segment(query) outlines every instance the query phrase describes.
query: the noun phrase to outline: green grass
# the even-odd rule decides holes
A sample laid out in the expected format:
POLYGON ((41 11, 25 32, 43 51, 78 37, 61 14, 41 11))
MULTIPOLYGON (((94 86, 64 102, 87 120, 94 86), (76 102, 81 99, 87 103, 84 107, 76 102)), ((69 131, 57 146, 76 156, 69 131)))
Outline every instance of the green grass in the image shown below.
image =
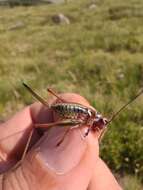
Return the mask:
MULTIPOLYGON (((120 0, 100 0, 96 1, 97 6, 94 10, 89 10, 90 0, 79 0, 65 4, 57 5, 44 5, 24 7, 0 7, 0 109, 1 117, 5 119, 27 104, 31 103, 33 100, 31 96, 22 86, 22 81, 24 80, 45 97, 47 96, 46 88, 51 87, 60 92, 76 92, 86 97, 97 110, 109 117, 125 103, 130 99, 134 97, 137 92, 142 89, 143 85, 143 27, 142 23, 143 17, 143 2, 138 0, 132 0, 128 1, 120 0), (70 20, 70 25, 62 24, 55 24, 52 20, 52 16, 59 13, 64 13, 70 20), (20 27, 15 28, 16 25, 20 27)), ((101 146, 101 154, 104 159, 115 172, 135 174, 138 176, 143 176, 143 95, 125 110, 121 114, 110 126, 101 146)))
POLYGON ((120 182, 120 183, 124 190, 142 190, 142 185, 139 179, 136 177, 130 176, 128 175, 123 177, 119 180, 120 182))

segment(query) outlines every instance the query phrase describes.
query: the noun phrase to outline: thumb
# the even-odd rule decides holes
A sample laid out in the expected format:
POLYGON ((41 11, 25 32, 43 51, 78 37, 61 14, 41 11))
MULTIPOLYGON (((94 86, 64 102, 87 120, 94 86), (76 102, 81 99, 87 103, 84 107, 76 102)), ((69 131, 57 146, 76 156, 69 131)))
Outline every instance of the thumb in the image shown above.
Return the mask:
POLYGON ((92 175, 92 169, 95 162, 98 157, 98 143, 95 139, 91 134, 84 140, 82 139, 80 129, 74 129, 69 132, 62 143, 57 148, 56 144, 60 141, 67 129, 63 128, 58 128, 54 127, 49 131, 44 133, 44 135, 40 140, 26 156, 20 167, 13 171, 8 173, 5 178, 4 183, 4 189, 11 189, 11 185, 12 183, 15 190, 20 188, 26 190, 31 189, 29 190, 36 189, 47 190, 47 188, 51 190, 62 189, 71 190, 75 189, 82 190, 87 188, 92 175), (90 145, 95 147, 94 152, 90 150, 90 145))

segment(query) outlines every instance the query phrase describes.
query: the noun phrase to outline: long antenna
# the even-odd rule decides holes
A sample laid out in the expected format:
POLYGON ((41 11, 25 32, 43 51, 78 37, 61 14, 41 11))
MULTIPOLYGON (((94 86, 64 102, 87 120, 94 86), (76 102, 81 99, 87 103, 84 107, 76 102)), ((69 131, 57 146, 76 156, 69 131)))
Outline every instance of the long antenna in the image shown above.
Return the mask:
POLYGON ((143 88, 137 95, 123 106, 115 113, 107 123, 107 124, 111 123, 111 121, 115 119, 116 116, 117 118, 117 114, 118 116, 120 112, 124 109, 137 98, 143 93, 143 88))
POLYGON ((39 95, 30 88, 27 84, 23 82, 24 83, 22 83, 27 90, 37 99, 44 105, 49 107, 49 104, 41 97, 39 96, 41 95, 39 95))

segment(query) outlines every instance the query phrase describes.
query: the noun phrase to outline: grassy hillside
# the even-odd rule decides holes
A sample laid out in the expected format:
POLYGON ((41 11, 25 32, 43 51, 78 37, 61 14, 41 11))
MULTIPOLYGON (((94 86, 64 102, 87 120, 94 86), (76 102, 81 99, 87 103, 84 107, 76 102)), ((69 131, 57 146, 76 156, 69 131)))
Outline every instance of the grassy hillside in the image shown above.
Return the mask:
MULTIPOLYGON (((123 0, 96 0, 96 7, 92 9, 89 8, 93 1, 87 0, 79 0, 77 1, 71 1, 67 4, 55 5, 45 5, 25 7, 0 7, 0 114, 2 118, 6 118, 18 110, 25 105, 31 103, 33 100, 31 96, 23 87, 21 83, 24 80, 45 97, 47 96, 46 88, 49 86, 60 92, 76 92, 86 97, 97 110, 109 117, 126 102, 142 89, 143 83, 143 1, 137 0, 131 0, 127 1, 123 0), (57 24, 52 21, 52 15, 62 13, 69 18, 71 24, 57 24)), ((101 155, 108 164, 115 172, 135 174, 137 176, 143 176, 143 95, 131 105, 111 124, 101 147, 101 155)))

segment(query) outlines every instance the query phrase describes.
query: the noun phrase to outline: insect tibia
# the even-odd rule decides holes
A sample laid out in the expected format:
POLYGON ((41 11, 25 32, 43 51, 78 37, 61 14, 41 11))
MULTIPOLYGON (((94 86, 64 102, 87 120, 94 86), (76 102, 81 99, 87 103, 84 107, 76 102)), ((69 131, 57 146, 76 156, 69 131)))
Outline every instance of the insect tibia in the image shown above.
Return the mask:
POLYGON ((71 129, 72 128, 68 128, 66 132, 64 134, 62 138, 56 145, 56 147, 60 146, 61 144, 64 140, 67 135, 71 129))
POLYGON ((31 89, 31 87, 30 87, 25 83, 23 82, 24 87, 38 100, 44 105, 48 107, 49 107, 49 104, 46 102, 48 101, 46 101, 38 94, 31 89))

